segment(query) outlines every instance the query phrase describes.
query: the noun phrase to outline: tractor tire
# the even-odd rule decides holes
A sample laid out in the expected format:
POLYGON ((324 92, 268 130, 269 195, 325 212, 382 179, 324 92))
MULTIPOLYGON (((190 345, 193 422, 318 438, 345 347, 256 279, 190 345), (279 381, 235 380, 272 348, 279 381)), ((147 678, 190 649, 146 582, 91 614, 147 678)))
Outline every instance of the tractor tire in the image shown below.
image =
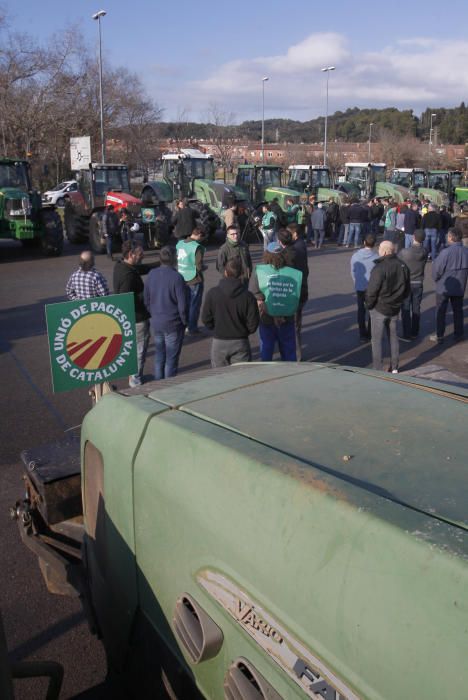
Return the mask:
POLYGON ((63 253, 63 247, 64 241, 62 220, 55 209, 43 209, 41 212, 41 221, 42 235, 40 240, 41 249, 44 255, 58 257, 63 253))
POLYGON ((90 218, 89 227, 89 243, 91 248, 94 253, 98 254, 102 254, 106 252, 106 247, 101 238, 100 225, 100 217, 98 212, 94 212, 90 218))
POLYGON ((64 215, 66 235, 70 243, 77 244, 82 243, 86 241, 86 237, 83 225, 84 221, 83 222, 84 217, 77 216, 72 205, 66 203, 65 206, 64 215))
POLYGON ((220 219, 214 211, 206 204, 202 204, 201 202, 196 201, 194 202, 190 202, 190 206, 195 210, 198 220, 198 226, 203 233, 207 242, 215 240, 216 232, 221 225, 220 219))

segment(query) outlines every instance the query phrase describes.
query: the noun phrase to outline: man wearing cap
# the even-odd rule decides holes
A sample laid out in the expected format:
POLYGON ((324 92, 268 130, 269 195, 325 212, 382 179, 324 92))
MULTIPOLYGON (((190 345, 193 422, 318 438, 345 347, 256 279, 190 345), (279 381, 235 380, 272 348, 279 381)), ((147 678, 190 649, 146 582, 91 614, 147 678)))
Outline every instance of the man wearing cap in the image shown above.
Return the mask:
POLYGON ((259 332, 260 338, 260 353, 262 361, 272 361, 276 343, 278 344, 281 360, 286 361, 297 361, 296 349, 295 316, 300 300, 302 281, 302 271, 287 266, 282 247, 278 242, 271 242, 264 254, 262 264, 257 265, 251 278, 249 288, 257 300, 260 316, 259 332))

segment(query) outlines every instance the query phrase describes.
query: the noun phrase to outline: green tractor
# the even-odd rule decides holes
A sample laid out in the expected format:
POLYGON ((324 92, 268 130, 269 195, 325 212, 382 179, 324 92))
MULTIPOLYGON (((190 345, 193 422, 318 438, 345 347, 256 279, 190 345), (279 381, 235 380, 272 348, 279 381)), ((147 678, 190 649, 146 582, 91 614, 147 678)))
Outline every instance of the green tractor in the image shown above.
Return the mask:
POLYGON ((44 254, 52 256, 59 256, 63 250, 63 231, 60 217, 52 205, 46 206, 42 204, 40 194, 31 187, 31 171, 29 161, 20 159, 0 158, 0 239, 11 239, 21 241, 25 247, 39 247, 44 254))
POLYGON ((426 199, 437 206, 448 206, 449 202, 448 195, 442 191, 428 186, 428 176, 426 171, 422 168, 396 168, 392 170, 389 182, 395 185, 402 186, 409 189, 412 196, 426 199))
POLYGON ((369 199, 373 197, 386 198, 391 198, 396 202, 401 203, 410 197, 410 190, 406 187, 386 181, 386 163, 350 163, 345 163, 345 181, 339 184, 346 190, 349 195, 369 199))
POLYGON ((458 208, 462 205, 466 204, 468 201, 468 186, 464 185, 455 188, 455 195, 454 206, 458 208))
POLYGON ((316 201, 326 202, 332 199, 338 204, 342 204, 347 198, 347 194, 334 188, 329 168, 325 166, 315 165, 291 165, 288 169, 289 176, 288 187, 307 195, 315 195, 316 201))
POLYGON ((197 212, 200 227, 208 238, 213 237, 216 231, 220 227, 223 211, 234 201, 239 202, 245 200, 244 192, 238 188, 215 179, 214 159, 212 155, 204 153, 197 149, 180 149, 180 151, 166 154, 162 156, 162 179, 155 180, 146 182, 141 193, 143 223, 150 228, 148 239, 154 238, 151 228, 155 226, 155 221, 160 209, 167 210, 168 206, 172 208, 176 200, 183 198, 188 198, 189 206, 197 212))
POLYGON ((462 171, 440 170, 427 170, 428 186, 433 189, 445 194, 448 199, 449 206, 453 206, 456 196, 455 192, 457 188, 461 186, 464 180, 464 176, 462 171))
POLYGON ((270 202, 274 199, 277 199, 279 204, 285 212, 287 208, 286 202, 290 198, 298 203, 301 193, 301 191, 287 187, 282 187, 282 168, 274 165, 260 165, 248 164, 246 165, 239 165, 236 180, 236 186, 244 193, 244 197, 255 207, 264 202, 270 202))

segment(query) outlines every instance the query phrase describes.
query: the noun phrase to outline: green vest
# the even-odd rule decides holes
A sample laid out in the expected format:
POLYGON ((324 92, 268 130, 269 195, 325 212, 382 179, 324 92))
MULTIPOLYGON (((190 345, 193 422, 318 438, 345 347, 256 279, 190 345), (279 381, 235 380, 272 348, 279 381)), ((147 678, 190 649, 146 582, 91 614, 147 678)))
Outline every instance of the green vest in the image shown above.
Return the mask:
POLYGON ((178 271, 183 277, 186 282, 190 281, 195 278, 197 274, 196 263, 196 252, 200 245, 198 242, 190 240, 182 240, 178 242, 176 247, 177 251, 177 267, 178 271))
POLYGON ((287 266, 281 268, 277 271, 272 265, 257 265, 256 270, 259 288, 265 297, 265 302, 267 313, 271 316, 290 316, 294 315, 299 304, 300 298, 302 279, 302 272, 291 267, 287 266))

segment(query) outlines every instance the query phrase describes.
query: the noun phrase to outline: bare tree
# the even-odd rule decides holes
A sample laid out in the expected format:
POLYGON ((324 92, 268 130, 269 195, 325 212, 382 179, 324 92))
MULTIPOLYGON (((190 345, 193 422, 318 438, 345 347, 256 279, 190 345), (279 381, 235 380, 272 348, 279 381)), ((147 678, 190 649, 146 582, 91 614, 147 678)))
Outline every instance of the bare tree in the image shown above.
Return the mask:
POLYGON ((376 136, 376 140, 383 160, 390 168, 401 167, 414 167, 420 156, 420 142, 414 137, 410 135, 406 135, 402 136, 384 128, 378 128, 376 136))
POLYGON ((219 107, 216 103, 212 103, 209 108, 208 113, 210 136, 210 140, 214 148, 214 153, 215 157, 223 169, 224 175, 224 180, 226 180, 226 172, 232 172, 233 168, 233 160, 236 144, 238 137, 237 127, 234 125, 235 117, 234 113, 225 111, 219 107))
MULTIPOLYGON (((0 141, 3 154, 24 157, 31 153, 36 170, 41 170, 47 165, 59 180, 69 171, 69 144, 71 136, 90 135, 95 153, 99 150, 100 136, 98 73, 97 61, 89 59, 89 52, 78 31, 70 28, 51 38, 47 48, 42 48, 27 35, 11 34, 0 14, 0 141)), ((125 157, 133 164, 155 155, 156 127, 162 111, 146 94, 139 78, 124 69, 115 69, 104 66, 104 116, 107 136, 114 138, 120 158, 125 157)))

